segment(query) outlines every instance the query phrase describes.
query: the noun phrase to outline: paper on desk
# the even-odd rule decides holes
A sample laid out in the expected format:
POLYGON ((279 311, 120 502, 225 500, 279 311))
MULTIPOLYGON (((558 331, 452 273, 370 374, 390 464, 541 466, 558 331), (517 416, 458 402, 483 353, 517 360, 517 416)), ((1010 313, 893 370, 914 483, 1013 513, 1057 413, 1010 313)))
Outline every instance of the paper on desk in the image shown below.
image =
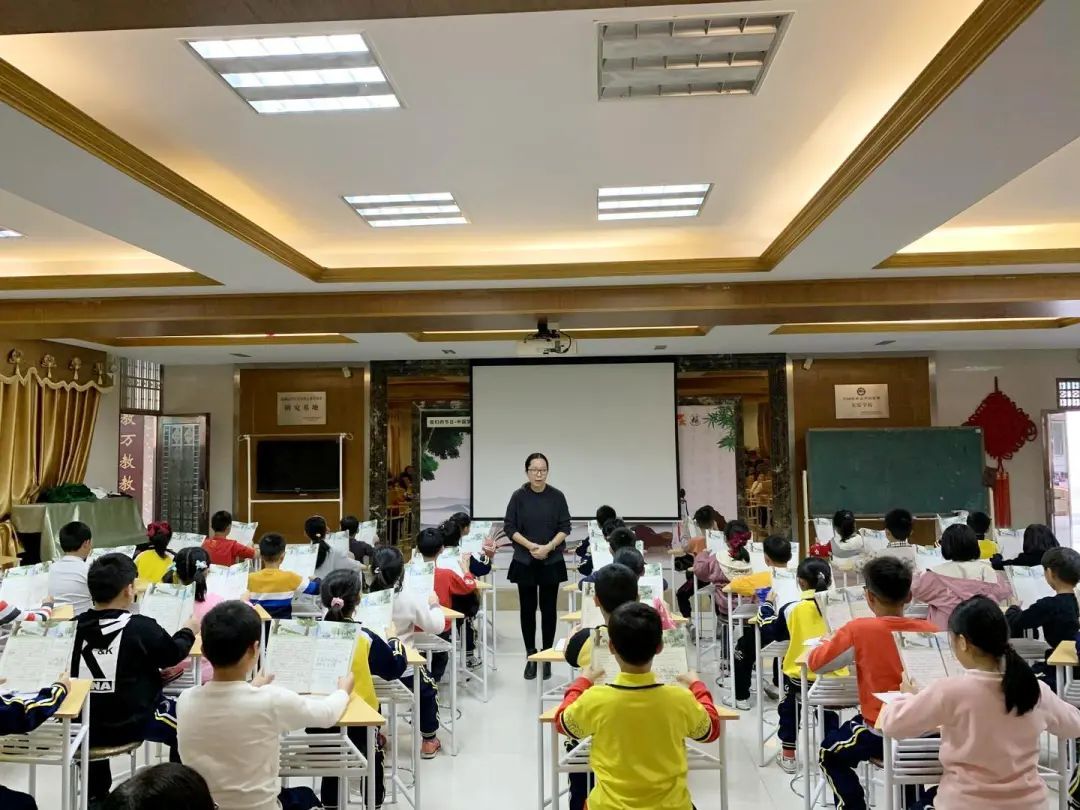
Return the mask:
POLYGON ((49 596, 49 563, 40 563, 29 566, 23 566, 7 569, 0 581, 0 599, 22 611, 32 610, 41 606, 43 601, 49 596))
POLYGON ((387 635, 387 629, 393 625, 393 590, 387 589, 363 594, 357 609, 355 618, 365 627, 385 639, 387 635))
POLYGON ((192 614, 194 605, 194 584, 186 586, 161 583, 152 583, 140 601, 140 614, 153 619, 170 635, 174 635, 192 614))
POLYGON ((250 562, 245 560, 232 566, 226 566, 210 565, 207 576, 207 591, 218 595, 227 600, 239 599, 248 589, 248 576, 250 569, 250 562))
POLYGON ((425 562, 420 559, 412 562, 405 568, 405 576, 404 587, 410 591, 426 596, 434 591, 434 576, 436 566, 435 562, 425 562))
POLYGON ((0 659, 0 677, 5 680, 0 690, 6 692, 36 692, 56 681, 59 676, 70 669, 76 630, 76 621, 51 620, 47 621, 16 621, 0 659))
POLYGON ((295 573, 310 580, 314 575, 317 561, 318 544, 308 544, 298 543, 287 545, 280 569, 295 573))
POLYGON ((87 557, 87 563, 89 564, 106 555, 116 553, 130 558, 135 555, 136 545, 126 545, 108 548, 94 548, 87 557))

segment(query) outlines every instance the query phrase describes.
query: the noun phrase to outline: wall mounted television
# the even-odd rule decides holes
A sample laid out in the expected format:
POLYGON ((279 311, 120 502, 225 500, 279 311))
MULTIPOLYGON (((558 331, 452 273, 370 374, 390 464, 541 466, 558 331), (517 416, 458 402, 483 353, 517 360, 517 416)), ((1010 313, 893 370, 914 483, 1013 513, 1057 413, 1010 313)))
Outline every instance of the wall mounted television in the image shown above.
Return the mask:
POLYGON ((339 462, 339 442, 335 439, 264 440, 259 441, 256 448, 256 491, 263 493, 291 493, 296 494, 338 492, 340 487, 339 462))

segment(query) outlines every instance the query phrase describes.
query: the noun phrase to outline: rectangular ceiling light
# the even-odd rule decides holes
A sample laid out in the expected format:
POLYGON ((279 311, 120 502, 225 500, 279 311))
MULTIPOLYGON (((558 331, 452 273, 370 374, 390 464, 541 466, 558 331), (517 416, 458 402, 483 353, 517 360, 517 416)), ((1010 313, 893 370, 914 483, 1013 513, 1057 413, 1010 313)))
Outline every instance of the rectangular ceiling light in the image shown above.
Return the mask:
POLYGON ((407 227, 467 224, 467 220, 450 191, 412 194, 381 194, 346 196, 345 200, 362 219, 374 228, 407 227))
POLYGON ((384 109, 401 107, 400 101, 362 35, 358 34, 189 41, 188 45, 257 112, 268 114, 384 109))
POLYGON ((795 323, 778 326, 771 334, 826 334, 967 331, 1052 329, 1066 328, 1080 322, 1080 317, 1043 317, 987 318, 981 319, 936 319, 922 320, 795 323))
POLYGON ((21 238, 25 235, 15 230, 0 226, 0 239, 8 239, 21 238))
POLYGON ((699 213, 711 188, 711 183, 625 187, 602 187, 597 192, 597 215, 599 221, 634 220, 696 217, 699 213))
MULTIPOLYGON (((568 328, 559 331, 575 339, 623 339, 661 337, 697 337, 707 335, 709 328, 695 325, 677 326, 662 326, 596 327, 568 328)), ((465 330, 427 331, 409 334, 416 342, 449 342, 519 340, 536 331, 528 329, 493 329, 489 330, 465 330)))
POLYGON ((601 100, 687 96, 747 95, 757 93, 790 18, 790 13, 753 16, 729 16, 685 19, 675 18, 598 24, 598 93, 601 100))

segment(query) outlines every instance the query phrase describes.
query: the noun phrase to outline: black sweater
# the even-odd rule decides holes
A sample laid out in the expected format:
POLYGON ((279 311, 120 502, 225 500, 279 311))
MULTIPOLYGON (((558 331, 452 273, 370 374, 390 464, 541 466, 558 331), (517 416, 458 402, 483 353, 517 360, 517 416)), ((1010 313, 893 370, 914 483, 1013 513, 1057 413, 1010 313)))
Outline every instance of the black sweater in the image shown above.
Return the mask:
POLYGON ((1014 637, 1019 635, 1025 630, 1042 628, 1044 638, 1053 651, 1061 641, 1074 639, 1080 629, 1080 607, 1073 593, 1065 593, 1039 599, 1024 611, 1014 607, 1007 610, 1006 617, 1014 637))
POLYGON ((1032 567, 1041 565, 1042 557, 1045 552, 1041 551, 1035 552, 1023 552, 1015 558, 1008 560, 1004 560, 1000 554, 993 555, 990 559, 991 565, 994 570, 1004 570, 1005 566, 1014 567, 1032 567))
MULTIPOLYGON (((504 531, 511 540, 516 532, 533 542, 542 545, 548 543, 559 533, 569 535, 571 529, 570 514, 565 497, 561 491, 549 486, 539 493, 532 490, 530 485, 526 484, 514 492, 508 504, 504 521, 504 531)), ((514 543, 514 561, 529 565, 535 560, 524 546, 514 543)), ((542 563, 552 565, 562 561, 562 552, 556 548, 542 563)))

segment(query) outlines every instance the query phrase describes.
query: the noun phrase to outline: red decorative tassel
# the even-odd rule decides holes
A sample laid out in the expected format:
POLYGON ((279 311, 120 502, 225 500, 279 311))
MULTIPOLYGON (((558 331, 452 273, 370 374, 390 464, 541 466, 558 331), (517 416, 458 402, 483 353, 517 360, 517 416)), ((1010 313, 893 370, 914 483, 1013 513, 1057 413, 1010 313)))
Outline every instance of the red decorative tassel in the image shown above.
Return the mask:
POLYGON ((1004 469, 1000 461, 995 476, 993 490, 995 513, 995 521, 997 525, 1007 527, 1012 525, 1009 474, 1004 469))

